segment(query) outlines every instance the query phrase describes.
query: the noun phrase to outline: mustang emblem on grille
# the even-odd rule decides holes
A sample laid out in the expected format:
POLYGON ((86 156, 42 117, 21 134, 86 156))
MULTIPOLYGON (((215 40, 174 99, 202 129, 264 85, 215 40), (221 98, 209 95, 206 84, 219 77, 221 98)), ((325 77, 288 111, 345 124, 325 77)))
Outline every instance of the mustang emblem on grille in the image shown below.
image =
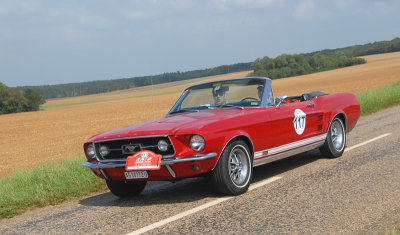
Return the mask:
POLYGON ((141 149, 139 145, 123 145, 122 148, 122 152, 126 154, 130 154, 140 151, 140 149, 141 149))

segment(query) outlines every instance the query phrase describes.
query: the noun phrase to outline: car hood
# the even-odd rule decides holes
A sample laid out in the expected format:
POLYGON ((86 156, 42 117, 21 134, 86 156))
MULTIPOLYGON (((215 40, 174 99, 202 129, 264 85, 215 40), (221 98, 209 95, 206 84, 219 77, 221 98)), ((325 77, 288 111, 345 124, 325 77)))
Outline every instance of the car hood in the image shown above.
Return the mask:
POLYGON ((162 119, 134 125, 121 128, 99 134, 91 137, 88 142, 110 139, 145 136, 170 135, 176 134, 181 129, 190 130, 194 133, 200 131, 201 128, 207 124, 220 121, 243 114, 247 110, 235 108, 233 109, 225 109, 209 110, 197 112, 193 112, 170 116, 162 119))

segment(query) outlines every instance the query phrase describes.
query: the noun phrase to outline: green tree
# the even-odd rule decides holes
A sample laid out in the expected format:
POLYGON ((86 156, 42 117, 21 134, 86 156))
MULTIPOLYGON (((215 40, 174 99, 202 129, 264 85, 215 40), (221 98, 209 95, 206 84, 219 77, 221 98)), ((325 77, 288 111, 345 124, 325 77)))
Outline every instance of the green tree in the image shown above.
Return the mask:
POLYGON ((6 86, 2 83, 0 81, 0 114, 4 114, 11 113, 21 112, 25 111, 28 105, 27 99, 25 98, 21 92, 16 89, 13 89, 6 86))
POLYGON ((24 92, 24 96, 27 100, 27 110, 25 111, 34 111, 39 110, 39 107, 40 105, 45 103, 45 100, 40 92, 32 89, 28 89, 24 92))

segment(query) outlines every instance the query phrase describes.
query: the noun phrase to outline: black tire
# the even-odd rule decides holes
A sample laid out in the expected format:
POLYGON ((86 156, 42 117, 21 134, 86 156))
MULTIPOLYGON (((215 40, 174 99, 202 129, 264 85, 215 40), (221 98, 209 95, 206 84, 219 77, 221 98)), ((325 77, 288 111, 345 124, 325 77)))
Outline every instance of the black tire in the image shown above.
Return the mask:
POLYGON ((245 193, 248 189, 251 179, 253 171, 253 163, 251 155, 248 147, 246 143, 240 140, 236 140, 228 145, 221 155, 221 156, 212 174, 212 178, 215 186, 217 190, 223 194, 228 195, 237 195, 245 193))
POLYGON ((335 158, 339 157, 343 154, 346 144, 346 135, 345 128, 343 122, 339 117, 335 117, 331 123, 328 132, 324 145, 320 148, 320 152, 322 153, 323 157, 331 158, 335 158))
POLYGON ((106 180, 106 183, 111 192, 116 196, 121 197, 119 198, 131 197, 139 195, 144 189, 146 185, 147 181, 122 181, 106 180))

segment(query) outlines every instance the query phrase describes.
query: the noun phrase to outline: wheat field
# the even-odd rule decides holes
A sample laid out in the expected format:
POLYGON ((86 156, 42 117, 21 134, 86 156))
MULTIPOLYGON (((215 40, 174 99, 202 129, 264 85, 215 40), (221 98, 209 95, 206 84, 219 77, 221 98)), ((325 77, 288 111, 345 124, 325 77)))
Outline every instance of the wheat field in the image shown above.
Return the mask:
MULTIPOLYGON (((153 89, 149 87, 137 88, 100 94, 69 98, 48 100, 46 106, 88 103, 84 104, 51 108, 35 112, 0 115, 0 177, 3 177, 15 171, 35 168, 50 161, 58 162, 66 158, 72 158, 84 155, 82 146, 86 139, 97 133, 150 120, 163 118, 180 94, 183 89, 190 85, 208 81, 246 76, 250 71, 201 78, 188 81, 157 85, 153 89), (155 113, 153 113, 153 102, 155 109, 155 113)), ((356 93, 389 85, 400 80, 400 53, 389 53, 362 57, 367 60, 367 64, 360 65, 329 71, 283 79, 273 80, 273 87, 276 95, 296 95, 311 91, 318 90, 329 93, 346 92, 356 93)))

